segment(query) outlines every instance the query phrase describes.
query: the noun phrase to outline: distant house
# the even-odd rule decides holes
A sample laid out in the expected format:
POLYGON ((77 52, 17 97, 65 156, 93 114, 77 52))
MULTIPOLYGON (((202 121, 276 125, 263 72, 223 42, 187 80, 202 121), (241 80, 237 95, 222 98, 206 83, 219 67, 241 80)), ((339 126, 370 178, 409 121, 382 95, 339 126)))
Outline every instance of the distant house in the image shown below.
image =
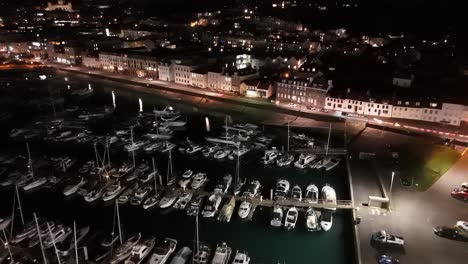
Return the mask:
POLYGON ((252 80, 247 80, 243 81, 240 85, 240 93, 241 95, 245 95, 246 97, 265 98, 269 98, 273 96, 274 94, 273 86, 269 80, 258 79, 254 79, 252 80))
POLYGON ((393 77, 392 84, 399 87, 407 88, 411 87, 414 80, 414 75, 409 73, 398 73, 393 77))

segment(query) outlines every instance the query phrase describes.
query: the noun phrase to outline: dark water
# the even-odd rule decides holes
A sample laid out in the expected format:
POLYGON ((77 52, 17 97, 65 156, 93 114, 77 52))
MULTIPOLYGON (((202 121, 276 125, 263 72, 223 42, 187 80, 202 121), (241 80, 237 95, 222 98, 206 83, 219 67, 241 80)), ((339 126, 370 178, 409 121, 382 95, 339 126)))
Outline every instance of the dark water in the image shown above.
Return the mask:
MULTIPOLYGON (((281 228, 274 228, 269 225, 271 214, 271 208, 257 208, 252 221, 243 221, 238 217, 236 208, 230 223, 221 223, 210 219, 200 218, 200 239, 214 246, 217 242, 226 241, 233 249, 246 250, 252 258, 252 263, 326 263, 334 264, 353 263, 353 254, 350 212, 338 210, 333 216, 333 226, 330 231, 310 233, 305 230, 304 215, 300 217, 295 229, 288 232, 281 228)), ((95 95, 78 103, 85 107, 99 106, 103 104, 112 105, 111 91, 115 92, 117 106, 114 119, 98 124, 100 129, 105 129, 113 126, 120 120, 136 115, 138 108, 138 97, 143 100, 145 112, 154 108, 162 108, 169 103, 188 115, 188 130, 177 132, 175 140, 182 140, 187 137, 200 142, 205 134, 205 117, 209 117, 212 129, 216 132, 224 121, 224 114, 209 112, 186 104, 139 93, 122 90, 119 84, 95 80, 90 81, 96 90, 95 95)), ((59 190, 55 191, 42 191, 21 195, 25 213, 29 215, 34 211, 40 215, 56 217, 66 222, 76 220, 81 225, 89 224, 96 230, 108 231, 112 228, 113 214, 113 205, 100 203, 88 204, 79 196, 64 198, 59 190)), ((320 187, 327 183, 334 187, 340 200, 350 199, 344 163, 330 172, 325 172, 314 170, 301 170, 294 168, 278 168, 274 166, 265 166, 259 162, 262 151, 253 151, 242 158, 241 178, 258 179, 264 187, 262 193, 264 197, 268 197, 278 178, 287 178, 292 186, 297 183, 304 189, 311 182, 320 187)), ((121 218, 126 232, 142 232, 149 235, 153 234, 160 238, 167 237, 177 238, 180 245, 192 245, 195 231, 195 220, 181 211, 155 209, 148 212, 139 207, 124 204, 121 208, 121 218)), ((206 172, 212 184, 226 173, 235 174, 235 163, 231 161, 223 161, 207 160, 201 157, 188 157, 174 152, 173 161, 175 172, 182 172, 189 167, 196 172, 206 172)), ((52 145, 38 142, 31 144, 33 155, 39 156, 45 153, 62 153, 76 156, 83 160, 94 158, 92 146, 52 145)), ((278 127, 264 127, 265 133, 275 136, 275 146, 286 145, 286 129, 278 127)), ((5 215, 11 213, 12 190, 4 190, 1 194, 1 214, 5 215)), ((307 132, 311 133, 320 142, 326 142, 327 132, 319 129, 307 128, 307 132)), ((167 166, 167 155, 157 154, 155 156, 159 170, 164 174, 167 166)), ((128 160, 128 156, 120 151, 114 151, 111 160, 116 163, 128 160)), ((85 87, 91 79, 69 76, 75 85, 85 87)), ((12 153, 24 150, 24 144, 7 142, 12 153)), ((333 133, 332 146, 339 146, 343 142, 340 133, 333 133)), ((250 122, 248 115, 239 121, 238 116, 232 116, 233 121, 250 122)), ((144 159, 149 160, 150 156, 146 154, 137 154, 137 161, 144 159)), ((58 87, 62 84, 57 78, 53 85, 58 87)))

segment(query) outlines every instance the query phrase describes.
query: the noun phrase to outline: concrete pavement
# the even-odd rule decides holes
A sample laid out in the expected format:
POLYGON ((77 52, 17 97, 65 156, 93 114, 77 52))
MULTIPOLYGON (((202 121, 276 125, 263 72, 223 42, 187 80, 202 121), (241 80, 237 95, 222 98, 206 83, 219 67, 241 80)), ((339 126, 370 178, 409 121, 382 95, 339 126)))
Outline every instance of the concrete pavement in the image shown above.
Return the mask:
MULTIPOLYGON (((400 259, 401 263, 407 263, 460 264, 465 263, 468 258, 468 243, 441 238, 433 234, 432 228, 440 225, 453 226, 457 220, 468 220, 468 204, 451 198, 450 193, 451 189, 464 181, 468 181, 468 155, 465 155, 427 191, 417 192, 402 186, 397 177, 394 182, 391 197, 391 211, 373 208, 361 207, 357 214, 361 216, 361 222, 358 226, 358 234, 361 246, 362 263, 376 263, 376 256, 384 253, 400 259), (405 245, 403 249, 376 249, 370 245, 370 234, 384 228, 389 232, 405 237, 405 245)), ((355 204, 367 203, 368 195, 382 196, 377 178, 378 173, 383 178, 384 187, 388 190, 391 178, 391 166, 385 159, 385 144, 405 144, 409 142, 421 144, 432 144, 414 137, 401 135, 369 129, 362 134, 351 146, 352 154, 361 151, 375 152, 378 160, 372 161, 365 161, 353 160, 351 164, 354 184, 355 204)))

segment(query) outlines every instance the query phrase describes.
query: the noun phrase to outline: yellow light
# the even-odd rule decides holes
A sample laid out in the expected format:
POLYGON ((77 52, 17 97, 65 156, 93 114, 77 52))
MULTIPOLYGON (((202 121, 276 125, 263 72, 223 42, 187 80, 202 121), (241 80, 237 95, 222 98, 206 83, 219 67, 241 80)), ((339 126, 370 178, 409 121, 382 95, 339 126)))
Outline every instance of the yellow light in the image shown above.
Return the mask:
POLYGON ((197 24, 197 21, 193 21, 195 22, 190 22, 190 27, 194 27, 197 26, 198 22, 197 24))

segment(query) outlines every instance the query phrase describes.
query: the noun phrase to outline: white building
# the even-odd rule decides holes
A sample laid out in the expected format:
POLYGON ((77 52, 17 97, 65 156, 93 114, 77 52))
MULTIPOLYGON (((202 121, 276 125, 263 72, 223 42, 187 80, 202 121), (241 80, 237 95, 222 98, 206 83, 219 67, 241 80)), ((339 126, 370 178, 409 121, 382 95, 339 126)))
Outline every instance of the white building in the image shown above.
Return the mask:
POLYGON ((191 73, 195 68, 194 66, 179 64, 175 64, 174 67, 174 77, 175 83, 187 85, 191 84, 191 73))
POLYGON ((220 72, 208 72, 207 74, 208 88, 215 90, 230 91, 231 91, 232 85, 232 79, 227 73, 225 74, 224 75, 222 71, 220 72))
POLYGON ((301 104, 305 106, 320 108, 324 108, 327 90, 323 85, 318 83, 314 83, 308 80, 301 80, 297 79, 293 80, 287 79, 283 79, 276 83, 277 100, 281 102, 285 102, 301 104))
POLYGON ((101 68, 101 64, 99 60, 99 58, 86 56, 83 56, 82 59, 82 65, 89 68, 94 68, 96 69, 101 68))
POLYGON ((66 4, 64 0, 58 0, 57 3, 47 2, 47 7, 44 9, 47 11, 60 11, 73 12, 72 5, 72 4, 69 0, 66 4))
POLYGON ((174 66, 172 63, 164 62, 166 63, 161 63, 158 65, 159 79, 165 81, 170 82, 174 81, 174 66))
POLYGON ((195 71, 197 70, 190 72, 190 85, 195 87, 202 88, 207 88, 208 86, 208 75, 206 71, 205 72, 201 71, 195 71))
POLYGON ((113 71, 123 72, 138 76, 139 77, 156 77, 158 74, 158 61, 154 58, 149 57, 135 54, 127 54, 107 52, 99 52, 99 61, 101 66, 104 70, 113 71))

